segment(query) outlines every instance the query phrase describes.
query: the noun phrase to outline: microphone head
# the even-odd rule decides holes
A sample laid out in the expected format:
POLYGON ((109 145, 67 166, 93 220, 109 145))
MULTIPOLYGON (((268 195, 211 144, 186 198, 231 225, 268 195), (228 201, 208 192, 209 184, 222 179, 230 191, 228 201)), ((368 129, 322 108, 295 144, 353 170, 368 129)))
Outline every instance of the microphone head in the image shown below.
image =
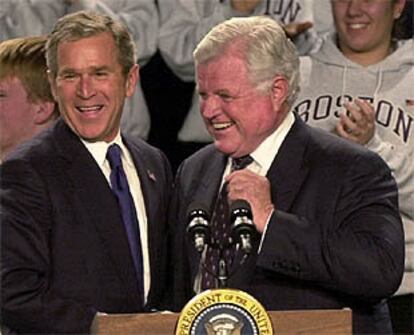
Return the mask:
POLYGON ((231 203, 230 208, 230 218, 231 222, 234 222, 237 217, 243 216, 248 218, 251 220, 253 219, 251 206, 250 205, 246 200, 242 199, 238 199, 231 203))
POLYGON ((242 199, 238 199, 230 205, 230 214, 232 226, 232 236, 236 242, 236 243, 240 244, 241 248, 246 254, 250 254, 252 249, 251 238, 252 234, 256 231, 253 221, 252 209, 250 205, 247 201, 242 199))
POLYGON ((204 219, 208 221, 210 220, 210 216, 209 211, 206 205, 195 202, 193 202, 188 206, 187 211, 187 222, 190 223, 195 217, 199 217, 204 219))
POLYGON ((195 247, 198 252, 202 252, 206 244, 210 244, 210 237, 211 233, 209 225, 210 215, 205 205, 194 202, 190 204, 187 210, 187 226, 186 230, 193 242, 195 247))

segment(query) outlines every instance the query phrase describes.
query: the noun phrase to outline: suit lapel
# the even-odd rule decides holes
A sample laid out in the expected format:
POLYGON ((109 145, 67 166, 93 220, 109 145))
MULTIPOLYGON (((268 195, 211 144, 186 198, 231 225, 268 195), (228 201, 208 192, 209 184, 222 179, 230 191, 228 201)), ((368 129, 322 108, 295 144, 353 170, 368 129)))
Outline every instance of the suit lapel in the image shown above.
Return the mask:
POLYGON ((276 203, 277 209, 285 211, 289 210, 308 172, 308 168, 306 162, 306 157, 308 138, 309 135, 304 124, 301 120, 296 120, 281 146, 279 151, 270 168, 267 175, 272 185, 272 200, 276 203))
MULTIPOLYGON (((208 156, 209 162, 207 170, 203 170, 199 180, 191 180, 194 184, 190 189, 189 199, 183 203, 188 205, 193 202, 206 205, 209 210, 210 218, 211 219, 220 188, 222 177, 227 161, 227 157, 223 154, 215 150, 213 151, 215 152, 208 156)), ((190 259, 191 274, 192 278, 190 282, 194 282, 195 276, 197 275, 200 262, 200 255, 191 244, 187 249, 190 254, 187 259, 190 259)))
POLYGON ((211 167, 207 171, 203 171, 204 173, 200 180, 197 180, 198 188, 193 194, 193 200, 199 203, 203 203, 207 205, 209 209, 211 215, 212 215, 214 208, 215 203, 218 195, 221 183, 222 178, 227 161, 227 157, 223 154, 216 152, 215 156, 209 157, 211 167))
MULTIPOLYGON (((128 139, 123 138, 124 142, 128 148, 130 152, 134 162, 139 178, 145 206, 147 219, 147 229, 148 247, 151 278, 154 282, 158 280, 160 275, 159 270, 161 267, 159 256, 159 247, 162 246, 166 238, 163 223, 166 219, 160 211, 160 192, 165 192, 169 191, 166 188, 170 185, 158 184, 163 182, 157 178, 158 173, 155 169, 155 167, 150 164, 151 160, 147 155, 146 151, 140 147, 132 144, 128 139)), ((148 297, 147 305, 151 303, 151 298, 153 295, 153 289, 154 285, 151 285, 148 297)))
MULTIPOLYGON (((157 215, 157 202, 154 200, 157 200, 157 186, 158 181, 156 175, 156 171, 153 171, 152 167, 147 164, 150 160, 145 158, 146 155, 144 151, 140 148, 136 146, 132 146, 130 142, 127 139, 123 138, 124 142, 128 148, 130 152, 134 162, 138 175, 143 195, 147 218, 148 223, 156 221, 157 215)), ((151 229, 150 224, 147 228, 151 229)))

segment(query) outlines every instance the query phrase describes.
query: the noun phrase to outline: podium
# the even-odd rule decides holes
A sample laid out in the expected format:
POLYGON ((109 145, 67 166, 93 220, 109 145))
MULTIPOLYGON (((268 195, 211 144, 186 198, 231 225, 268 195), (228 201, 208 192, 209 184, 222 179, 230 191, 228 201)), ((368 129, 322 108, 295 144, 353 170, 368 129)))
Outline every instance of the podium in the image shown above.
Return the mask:
MULTIPOLYGON (((316 335, 347 334, 352 334, 352 313, 350 309, 344 309, 340 310, 306 310, 284 311, 268 311, 273 327, 274 334, 312 334, 316 335)), ((177 313, 153 313, 151 314, 122 314, 102 315, 98 316, 98 325, 97 330, 98 334, 117 335, 121 334, 124 335, 175 335, 175 326, 179 316, 177 313)))

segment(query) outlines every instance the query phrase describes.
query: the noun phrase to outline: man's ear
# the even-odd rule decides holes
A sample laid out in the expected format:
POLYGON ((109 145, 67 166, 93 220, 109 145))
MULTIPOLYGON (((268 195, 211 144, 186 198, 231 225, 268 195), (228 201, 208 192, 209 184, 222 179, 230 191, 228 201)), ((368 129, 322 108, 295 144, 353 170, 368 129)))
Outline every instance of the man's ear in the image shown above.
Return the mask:
POLYGON ((50 70, 47 70, 47 75, 51 91, 52 95, 54 98, 57 103, 57 101, 56 84, 54 75, 52 74, 50 70))
POLYGON ((33 104, 34 116, 33 115, 34 121, 35 125, 42 125, 46 123, 50 120, 55 109, 55 102, 45 101, 44 102, 40 102, 36 103, 33 104))
POLYGON ((289 84, 287 80, 283 76, 277 75, 276 75, 273 80, 271 90, 271 96, 273 104, 275 110, 279 110, 286 101, 289 93, 289 84))
POLYGON ((403 11, 406 4, 406 0, 397 0, 394 4, 394 19, 399 19, 402 14, 403 11))
POLYGON ((135 88, 139 78, 139 68, 138 64, 135 64, 130 70, 127 76, 126 81, 126 96, 129 97, 133 95, 135 90, 135 88))

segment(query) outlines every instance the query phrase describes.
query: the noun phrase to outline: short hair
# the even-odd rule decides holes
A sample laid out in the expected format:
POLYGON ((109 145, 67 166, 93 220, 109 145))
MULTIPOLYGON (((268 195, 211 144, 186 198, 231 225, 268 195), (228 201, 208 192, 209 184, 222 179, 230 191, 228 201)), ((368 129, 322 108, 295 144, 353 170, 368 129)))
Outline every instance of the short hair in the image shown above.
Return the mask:
POLYGON ((137 53, 135 44, 132 36, 125 25, 120 22, 115 20, 109 16, 83 11, 79 11, 62 17, 57 21, 50 35, 46 45, 46 55, 48 68, 55 77, 58 71, 57 56, 57 50, 60 43, 71 41, 76 41, 85 38, 91 37, 102 33, 109 32, 113 36, 117 49, 118 61, 122 68, 122 74, 126 77, 130 70, 137 62, 137 53))
POLYGON ((0 42, 0 80, 16 77, 20 80, 28 95, 29 101, 34 102, 47 101, 54 102, 47 76, 47 68, 45 56, 45 52, 46 36, 34 36, 30 37, 17 38, 3 41, 0 42))
POLYGON ((287 101, 291 106, 299 92, 300 73, 299 75, 299 56, 296 48, 283 29, 275 20, 265 16, 254 16, 250 17, 242 17, 232 18, 214 27, 200 42, 193 53, 196 65, 207 62, 222 55, 225 51, 231 47, 240 52, 241 59, 245 61, 251 82, 262 92, 267 91, 271 88, 272 81, 275 75, 280 75, 286 78, 289 83, 289 93, 287 101))

